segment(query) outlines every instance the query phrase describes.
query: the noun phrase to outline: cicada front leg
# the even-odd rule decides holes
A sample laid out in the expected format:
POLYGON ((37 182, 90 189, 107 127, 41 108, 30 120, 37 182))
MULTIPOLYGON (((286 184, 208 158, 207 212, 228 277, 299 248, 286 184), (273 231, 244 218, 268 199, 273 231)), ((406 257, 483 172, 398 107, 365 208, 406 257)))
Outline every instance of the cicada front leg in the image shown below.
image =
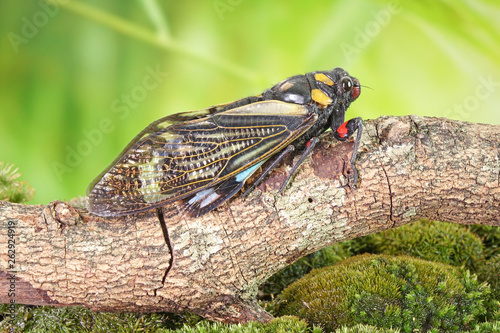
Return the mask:
POLYGON ((361 139, 363 127, 362 118, 358 117, 345 122, 340 126, 336 129, 332 129, 334 132, 334 136, 337 140, 344 141, 351 137, 355 132, 357 132, 350 161, 350 166, 352 169, 352 173, 346 177, 348 177, 348 185, 352 188, 356 188, 357 184, 358 176, 357 171, 354 165, 356 159, 360 141, 361 139))

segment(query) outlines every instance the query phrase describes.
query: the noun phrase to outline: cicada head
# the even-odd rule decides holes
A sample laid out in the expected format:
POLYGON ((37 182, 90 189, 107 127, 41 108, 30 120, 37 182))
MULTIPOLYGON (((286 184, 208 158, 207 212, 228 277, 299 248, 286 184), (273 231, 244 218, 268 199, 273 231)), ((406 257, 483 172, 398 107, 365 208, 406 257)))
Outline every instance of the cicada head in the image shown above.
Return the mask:
POLYGON ((360 84, 357 79, 349 75, 346 71, 341 68, 336 68, 331 71, 314 72, 314 82, 311 91, 311 96, 313 100, 321 106, 325 107, 332 106, 332 104, 339 104, 346 109, 350 103, 357 99, 360 94, 360 84))
POLYGON ((299 104, 308 106, 313 104, 322 109, 331 108, 337 109, 339 107, 344 110, 360 95, 360 84, 357 79, 349 75, 346 71, 341 68, 336 68, 330 71, 321 71, 308 73, 304 75, 297 75, 284 80, 263 93, 264 99, 273 99, 291 103, 299 104))

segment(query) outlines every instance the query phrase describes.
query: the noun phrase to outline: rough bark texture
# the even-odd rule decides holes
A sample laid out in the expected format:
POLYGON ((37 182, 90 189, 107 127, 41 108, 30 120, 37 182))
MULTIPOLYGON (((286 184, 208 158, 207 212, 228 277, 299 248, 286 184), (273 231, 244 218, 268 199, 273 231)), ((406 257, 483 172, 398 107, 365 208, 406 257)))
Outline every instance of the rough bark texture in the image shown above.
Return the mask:
POLYGON ((331 134, 327 133, 309 161, 301 168, 283 196, 276 190, 290 168, 286 162, 246 199, 235 198, 215 211, 197 219, 189 219, 179 216, 175 204, 164 208, 161 214, 155 212, 118 218, 100 218, 61 202, 54 202, 45 207, 0 203, 0 260, 0 302, 6 303, 13 299, 8 296, 10 270, 7 255, 8 225, 15 225, 15 303, 64 306, 79 304, 101 311, 191 311, 212 319, 230 322, 253 320, 267 320, 272 317, 255 303, 256 288, 275 272, 303 256, 333 243, 385 230, 424 218, 468 224, 478 223, 500 226, 500 126, 474 124, 443 119, 408 116, 404 117, 384 117, 366 122, 357 162, 359 181, 357 190, 342 187, 343 174, 353 171, 344 168, 350 156, 352 143, 331 143, 331 134))

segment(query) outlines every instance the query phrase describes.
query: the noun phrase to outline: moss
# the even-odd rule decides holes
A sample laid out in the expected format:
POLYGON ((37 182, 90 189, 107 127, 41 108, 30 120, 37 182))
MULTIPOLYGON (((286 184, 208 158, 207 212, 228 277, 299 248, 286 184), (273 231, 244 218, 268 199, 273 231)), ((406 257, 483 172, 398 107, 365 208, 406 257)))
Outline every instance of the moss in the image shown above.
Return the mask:
POLYGON ((383 328, 383 329, 375 327, 376 326, 358 324, 354 326, 350 327, 345 326, 336 330, 335 329, 335 333, 399 333, 400 331, 401 330, 395 329, 391 329, 383 328))
MULTIPOLYGON (((173 329, 181 327, 186 322, 185 318, 179 315, 168 313, 149 313, 145 314, 125 313, 95 313, 90 310, 80 306, 66 307, 58 308, 46 306, 34 306, 16 305, 15 309, 14 328, 14 332, 165 332, 166 329, 173 329)), ((0 319, 0 332, 7 331, 11 323, 10 318, 6 317, 0 319)), ((8 313, 7 305, 0 305, 0 313, 8 313)), ((196 315, 197 320, 193 324, 200 320, 196 315)))
MULTIPOLYGON (((306 322, 296 317, 288 316, 277 318, 266 324, 253 322, 239 325, 229 325, 207 321, 195 315, 180 316, 176 314, 162 313, 137 314, 133 313, 95 313, 81 306, 58 308, 43 306, 38 307, 18 305, 16 309, 14 332, 41 332, 45 333, 58 332, 82 332, 87 333, 124 332, 140 332, 157 333, 174 332, 178 333, 213 332, 255 332, 260 333, 273 332, 322 333, 321 328, 309 328, 306 322)), ((0 332, 8 332, 10 327, 8 318, 1 318, 0 325, 0 332)), ((7 313, 7 305, 0 305, 0 313, 7 313)))
POLYGON ((252 322, 244 324, 229 325, 220 323, 211 323, 207 321, 203 321, 192 327, 185 325, 180 329, 173 331, 168 331, 166 332, 185 333, 270 333, 274 332, 287 333, 289 332, 294 333, 304 333, 308 332, 313 333, 320 333, 323 331, 319 328, 309 328, 306 322, 298 319, 297 317, 289 316, 280 317, 275 319, 269 323, 265 324, 256 322, 252 322))
POLYGON ((470 332, 473 333, 500 333, 500 321, 495 321, 497 322, 487 322, 476 325, 470 332))
POLYGON ((427 260, 440 262, 459 267, 464 266, 474 271, 477 267, 477 264, 484 261, 484 248, 481 240, 466 227, 460 224, 423 220, 418 222, 393 229, 388 230, 380 233, 361 237, 353 241, 353 252, 359 254, 367 252, 372 253, 380 253, 392 255, 407 255, 427 260))
POLYGON ((18 169, 13 169, 13 165, 5 164, 4 162, 0 162, 0 200, 4 200, 9 201, 15 203, 22 203, 28 201, 32 199, 34 195, 34 190, 24 181, 16 181, 21 175, 18 171, 18 169))
POLYGON ((480 238, 483 243, 485 248, 485 255, 487 259, 488 259, 500 253, 500 227, 491 226, 485 225, 472 225, 467 227, 468 229, 476 235, 480 238))
POLYGON ((487 305, 489 309, 488 313, 492 313, 494 314, 488 317, 491 319, 495 319, 500 320, 500 253, 486 261, 483 265, 478 268, 478 277, 481 281, 485 281, 490 285, 491 291, 491 301, 487 305))
POLYGON ((329 266, 351 255, 349 249, 349 241, 338 243, 308 255, 300 259, 291 265, 286 267, 271 277, 263 284, 259 288, 259 298, 267 300, 274 298, 274 296, 278 294, 286 287, 308 273, 313 269, 329 266))
POLYGON ((313 270, 307 275, 284 290, 275 303, 275 312, 280 315, 293 314, 315 325, 321 325, 328 331, 332 331, 344 325, 366 324, 384 328, 399 328, 403 332, 411 332, 415 329, 422 330, 436 329, 442 332, 454 331, 471 328, 483 319, 486 309, 483 303, 489 298, 489 287, 485 284, 480 284, 475 277, 464 271, 445 264, 430 262, 406 256, 362 255, 346 259, 330 267, 313 270))

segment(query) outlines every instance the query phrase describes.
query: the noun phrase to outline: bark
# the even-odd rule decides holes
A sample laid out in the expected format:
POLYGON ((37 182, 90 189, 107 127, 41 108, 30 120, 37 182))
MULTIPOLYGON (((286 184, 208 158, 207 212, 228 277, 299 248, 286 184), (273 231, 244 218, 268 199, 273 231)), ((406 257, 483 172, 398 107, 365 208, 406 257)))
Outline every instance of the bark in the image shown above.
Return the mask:
POLYGON ((258 286, 278 270, 304 256, 330 244, 396 227, 424 218, 468 224, 478 223, 500 226, 500 126, 474 124, 444 119, 409 116, 405 117, 384 117, 366 122, 356 166, 359 173, 358 188, 354 190, 341 186, 346 174, 353 171, 346 167, 353 143, 332 143, 331 133, 327 133, 309 160, 301 168, 283 196, 276 191, 290 168, 290 160, 285 162, 245 199, 236 197, 215 211, 196 219, 189 219, 179 215, 175 204, 163 208, 161 215, 157 211, 117 218, 101 218, 62 202, 54 202, 46 206, 13 204, 1 201, 0 208, 0 302, 6 303, 14 299, 16 303, 64 306, 80 304, 98 311, 191 311, 211 319, 229 322, 240 322, 250 320, 267 321, 272 317, 256 304, 255 297, 258 286), (15 239, 15 262, 9 262, 7 247, 8 239, 15 239), (15 297, 8 296, 8 289, 12 287, 10 274, 15 274, 15 297))

